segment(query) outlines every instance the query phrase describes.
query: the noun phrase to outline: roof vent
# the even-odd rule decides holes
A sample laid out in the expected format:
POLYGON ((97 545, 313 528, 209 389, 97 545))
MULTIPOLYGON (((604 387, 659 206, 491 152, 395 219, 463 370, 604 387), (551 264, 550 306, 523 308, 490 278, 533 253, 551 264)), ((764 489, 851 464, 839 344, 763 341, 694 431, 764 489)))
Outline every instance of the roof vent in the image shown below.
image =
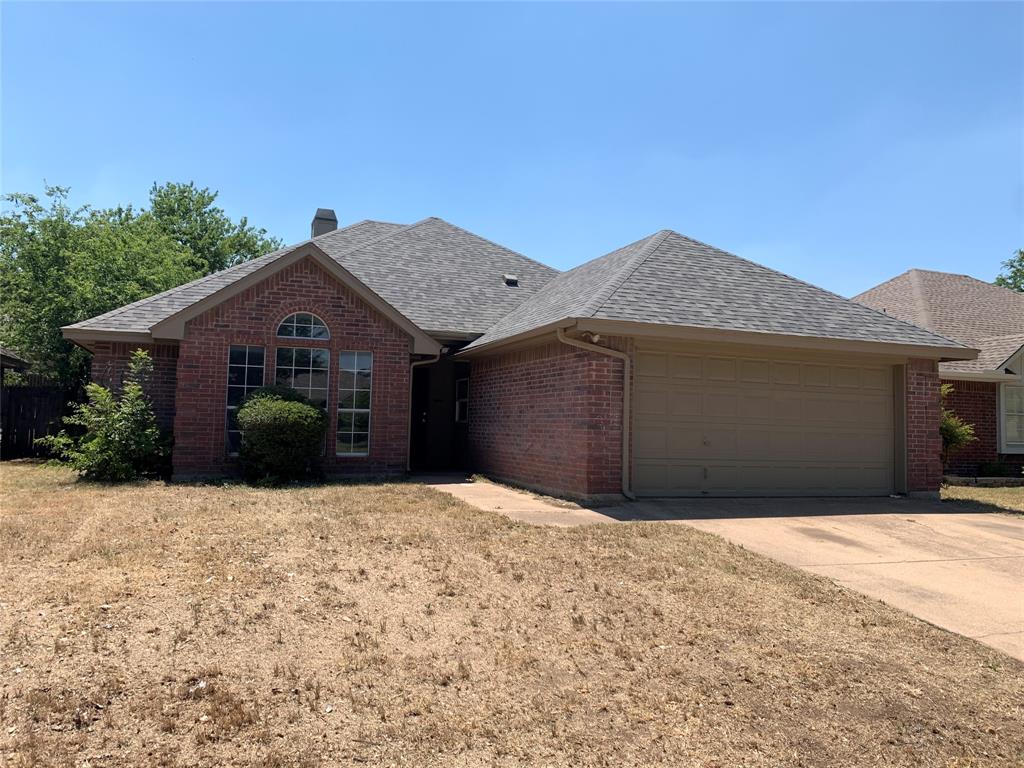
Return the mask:
POLYGON ((326 234, 337 229, 338 225, 338 221, 333 209, 318 208, 311 224, 311 237, 316 237, 320 235, 326 234))
POLYGON ((518 287, 519 283, 519 278, 515 275, 507 273, 503 275, 503 280, 506 285, 512 287, 518 287))

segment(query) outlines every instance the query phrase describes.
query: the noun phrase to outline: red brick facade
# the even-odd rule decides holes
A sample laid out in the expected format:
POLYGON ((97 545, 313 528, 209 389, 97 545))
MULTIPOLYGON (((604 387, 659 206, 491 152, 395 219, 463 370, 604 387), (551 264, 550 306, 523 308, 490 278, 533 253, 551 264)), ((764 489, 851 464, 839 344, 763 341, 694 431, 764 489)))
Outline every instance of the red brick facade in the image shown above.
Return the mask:
MULTIPOLYGON (((955 381, 943 381, 953 386, 953 390, 945 402, 948 408, 974 427, 977 440, 954 453, 950 460, 946 471, 963 476, 975 476, 979 474, 979 465, 986 463, 999 463, 1018 468, 1024 464, 1024 455, 999 454, 999 442, 997 422, 999 417, 998 392, 999 385, 993 382, 955 381)), ((1015 474, 1020 475, 1019 469, 1015 474)))
POLYGON ((912 493, 937 492, 940 486, 942 477, 940 424, 940 401, 939 380, 936 361, 924 359, 911 359, 906 366, 906 410, 907 490, 912 493))
POLYGON ((328 474, 368 475, 401 473, 406 468, 409 420, 409 370, 411 337, 310 259, 305 259, 278 272, 188 322, 178 355, 173 464, 175 477, 217 476, 233 472, 235 461, 227 456, 225 437, 228 356, 230 344, 259 345, 265 348, 264 382, 274 383, 277 346, 329 348, 330 356, 328 413, 330 421, 323 467, 328 474), (335 432, 338 395, 338 363, 340 351, 372 351, 373 355, 369 456, 365 457, 335 457, 335 432), (277 339, 276 330, 282 319, 295 312, 311 312, 319 316, 330 330, 330 340, 277 339))
POLYGON ((149 352, 154 364, 153 374, 146 387, 159 425, 166 430, 170 430, 174 424, 178 348, 176 344, 134 344, 119 342, 95 342, 90 346, 93 353, 91 364, 91 380, 117 391, 123 383, 132 353, 139 348, 149 352))
POLYGON ((613 494, 621 492, 622 424, 622 361, 553 342, 526 349, 471 361, 469 441, 471 460, 476 469, 491 476, 549 490, 579 495, 613 494))

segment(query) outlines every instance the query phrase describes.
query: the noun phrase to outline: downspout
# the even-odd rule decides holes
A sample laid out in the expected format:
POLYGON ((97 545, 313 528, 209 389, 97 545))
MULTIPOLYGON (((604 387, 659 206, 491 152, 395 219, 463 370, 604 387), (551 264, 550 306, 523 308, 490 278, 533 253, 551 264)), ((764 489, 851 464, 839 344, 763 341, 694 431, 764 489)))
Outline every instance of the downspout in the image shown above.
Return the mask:
POLYGON ((411 471, 411 446, 413 426, 413 381, 415 368, 419 366, 432 364, 438 362, 442 354, 446 348, 442 347, 432 358, 424 360, 410 362, 409 392, 409 428, 407 438, 407 472, 411 471))
POLYGON ((627 353, 579 340, 566 337, 562 328, 558 327, 555 332, 559 341, 564 344, 622 360, 624 368, 622 419, 622 494, 630 500, 637 500, 630 487, 630 412, 631 390, 631 360, 627 353))

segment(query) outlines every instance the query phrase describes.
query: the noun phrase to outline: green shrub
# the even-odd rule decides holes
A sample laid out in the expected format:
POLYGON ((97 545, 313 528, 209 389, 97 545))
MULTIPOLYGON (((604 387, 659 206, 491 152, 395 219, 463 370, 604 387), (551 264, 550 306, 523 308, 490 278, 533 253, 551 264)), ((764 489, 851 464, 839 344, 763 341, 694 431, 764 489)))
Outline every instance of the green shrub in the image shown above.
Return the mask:
POLYGON ((977 439, 973 425, 967 423, 945 406, 946 399, 954 391, 951 384, 943 384, 940 388, 942 403, 940 430, 943 446, 942 452, 943 466, 947 465, 950 457, 961 448, 977 439))
POLYGON ((250 481, 273 484, 318 476, 328 419, 324 411, 310 404, 306 398, 287 387, 266 387, 252 392, 238 411, 237 419, 241 434, 240 459, 245 477, 250 481))
POLYGON ((148 353, 137 349, 132 356, 124 385, 119 396, 99 384, 91 383, 86 386, 87 402, 75 406, 72 414, 63 419, 65 425, 74 428, 72 435, 63 429, 59 434, 42 438, 36 441, 74 468, 87 480, 120 482, 167 473, 168 442, 161 434, 145 389, 146 383, 154 368, 148 353))

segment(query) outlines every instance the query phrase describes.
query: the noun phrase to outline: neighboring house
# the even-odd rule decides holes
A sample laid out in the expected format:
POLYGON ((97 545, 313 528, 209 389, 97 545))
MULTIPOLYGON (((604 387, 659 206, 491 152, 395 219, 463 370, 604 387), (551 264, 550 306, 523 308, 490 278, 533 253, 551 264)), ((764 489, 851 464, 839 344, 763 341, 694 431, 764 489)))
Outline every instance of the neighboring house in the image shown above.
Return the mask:
POLYGON ((912 269, 857 296, 853 300, 980 350, 975 360, 942 362, 939 366, 940 379, 954 387, 946 405, 974 427, 978 440, 951 456, 949 470, 959 474, 976 475, 979 468, 990 473, 993 465, 1001 464, 1018 475, 1024 459, 1024 298, 1023 294, 964 275, 912 269))
POLYGON ((309 240, 64 329, 65 336, 93 352, 93 378, 117 385, 135 347, 150 349, 156 362, 155 404, 160 418, 174 433, 173 471, 178 478, 224 475, 235 470, 238 439, 234 415, 246 392, 265 383, 291 384, 328 410, 331 424, 323 461, 328 472, 341 475, 396 474, 409 469, 471 469, 540 489, 579 495, 877 495, 900 491, 935 493, 940 485, 937 364, 975 358, 973 349, 676 233, 664 230, 563 274, 434 217, 406 226, 366 220, 338 230, 332 211, 319 210, 309 240))

